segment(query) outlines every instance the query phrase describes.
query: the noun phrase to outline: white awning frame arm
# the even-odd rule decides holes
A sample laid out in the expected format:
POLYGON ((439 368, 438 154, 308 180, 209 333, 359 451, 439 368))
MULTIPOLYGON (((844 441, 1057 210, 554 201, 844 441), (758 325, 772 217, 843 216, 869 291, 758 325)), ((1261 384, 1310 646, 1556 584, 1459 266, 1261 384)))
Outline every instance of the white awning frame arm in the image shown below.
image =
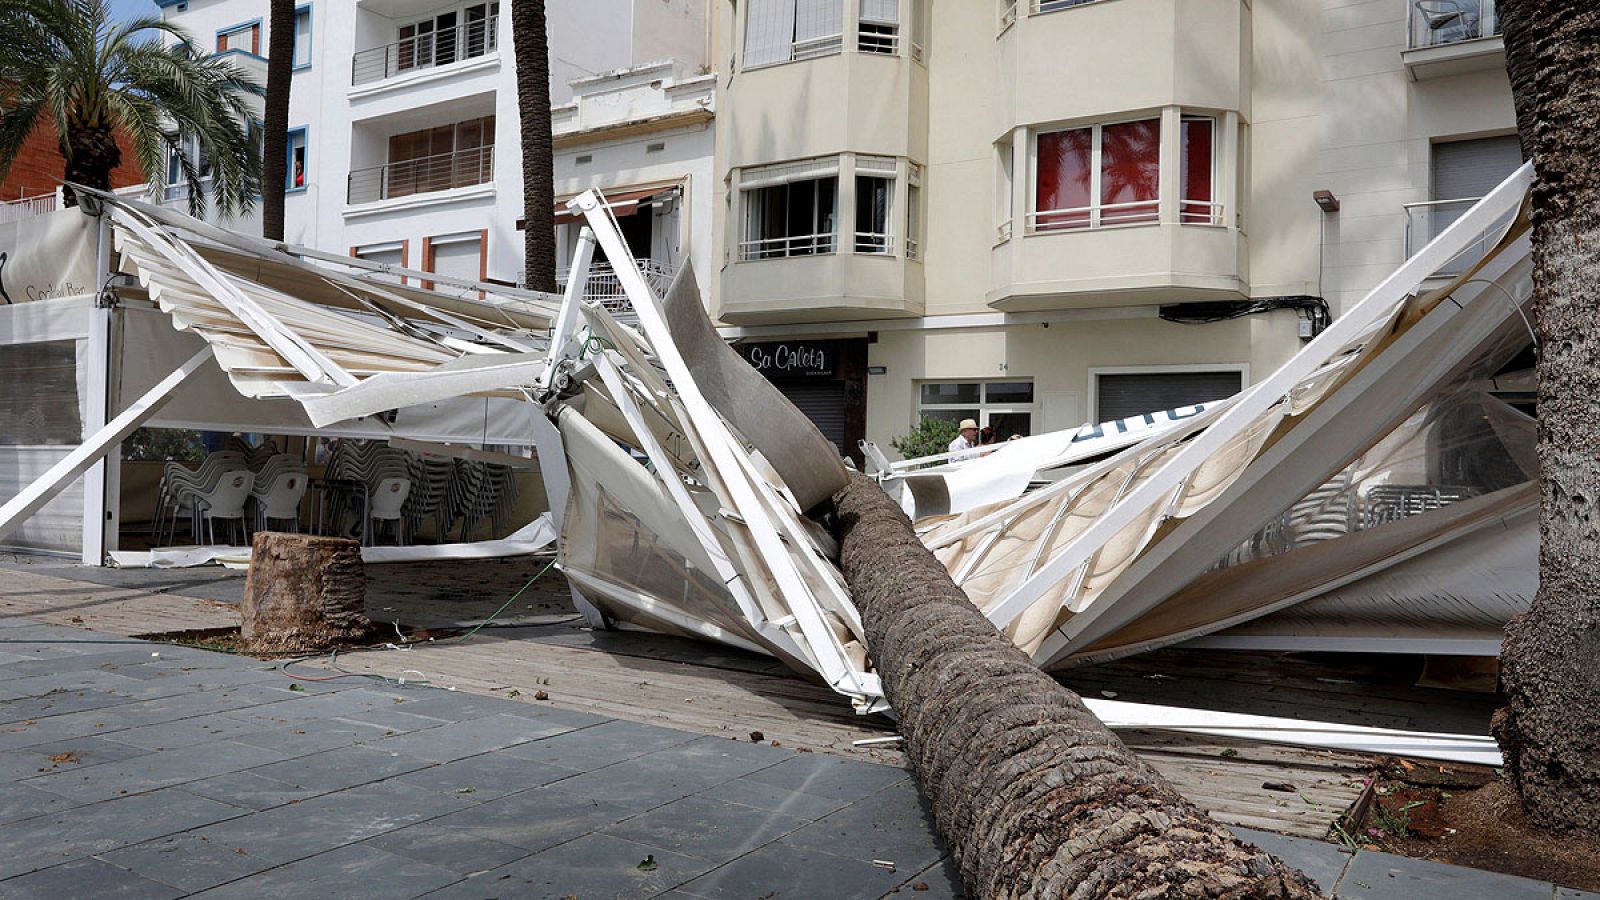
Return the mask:
POLYGON ((548 348, 550 363, 538 384, 542 391, 548 391, 552 385, 559 362, 572 358, 568 351, 568 344, 583 320, 579 307, 586 290, 596 244, 594 233, 587 225, 580 232, 569 273, 566 288, 558 314, 552 328, 548 348))
POLYGON ((208 345, 169 374, 123 411, 5 504, 0 506, 0 540, 2 540, 63 490, 75 479, 156 414, 181 384, 212 358, 212 349, 208 345))
POLYGON ((1287 396, 1294 387, 1315 373, 1330 356, 1374 326, 1381 317, 1392 315, 1407 296, 1506 213, 1521 205, 1533 177, 1531 164, 1525 164, 1375 288, 1346 315, 1338 319, 1272 375, 1241 393, 1211 426, 1193 438, 1158 471, 1115 504, 1015 590, 985 612, 992 622, 1003 630, 1042 597, 1049 588, 1082 566, 1104 545, 1147 510, 1167 502, 1202 462, 1287 396))

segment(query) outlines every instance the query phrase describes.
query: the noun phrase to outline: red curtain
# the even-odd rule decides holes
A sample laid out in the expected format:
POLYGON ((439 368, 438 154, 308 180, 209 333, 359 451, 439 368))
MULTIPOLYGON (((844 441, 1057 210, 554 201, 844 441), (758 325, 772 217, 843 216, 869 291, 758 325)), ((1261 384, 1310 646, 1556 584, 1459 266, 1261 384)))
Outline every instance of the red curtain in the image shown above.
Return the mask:
POLYGON ((1180 222, 1187 224, 1214 224, 1212 202, 1214 198, 1213 188, 1214 166, 1214 120, 1207 118, 1185 118, 1182 123, 1181 184, 1180 222))
POLYGON ((1135 204, 1101 211, 1101 224, 1120 224, 1157 221, 1159 214, 1160 176, 1160 119, 1149 119, 1102 126, 1101 204, 1108 206, 1115 204, 1135 204))
POLYGON ((1090 224, 1092 147, 1092 128, 1080 128, 1071 130, 1039 134, 1037 141, 1037 177, 1035 205, 1037 230, 1051 230, 1086 227, 1090 224))

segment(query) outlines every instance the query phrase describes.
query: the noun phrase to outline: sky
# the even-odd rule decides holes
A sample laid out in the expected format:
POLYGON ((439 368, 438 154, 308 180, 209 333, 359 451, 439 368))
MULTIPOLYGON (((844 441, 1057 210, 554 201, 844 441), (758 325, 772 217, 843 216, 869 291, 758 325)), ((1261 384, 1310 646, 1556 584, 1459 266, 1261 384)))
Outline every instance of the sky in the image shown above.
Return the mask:
POLYGON ((115 15, 124 20, 143 15, 156 15, 157 9, 154 0, 110 0, 110 4, 115 15))

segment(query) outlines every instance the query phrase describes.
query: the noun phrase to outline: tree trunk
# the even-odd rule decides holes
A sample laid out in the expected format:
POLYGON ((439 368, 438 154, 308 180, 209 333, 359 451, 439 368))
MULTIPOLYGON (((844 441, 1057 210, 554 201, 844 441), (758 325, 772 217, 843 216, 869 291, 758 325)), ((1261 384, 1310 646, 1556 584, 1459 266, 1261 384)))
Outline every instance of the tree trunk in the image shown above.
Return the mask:
POLYGON ((1052 680, 981 614, 914 534, 906 517, 878 486, 859 474, 836 498, 843 570, 865 625, 867 641, 899 723, 917 780, 957 861, 969 895, 978 898, 1138 897, 1299 898, 1319 896, 1305 876, 1236 838, 1189 803, 1091 714, 1078 697, 1052 680))
POLYGON ((262 170, 262 234, 268 240, 283 241, 285 228, 285 195, 288 183, 287 138, 295 40, 295 0, 271 0, 268 25, 269 41, 263 121, 262 170))
MULTIPOLYGON (((111 173, 121 163, 121 152, 114 129, 108 125, 95 125, 74 122, 69 124, 61 149, 65 162, 64 181, 108 192, 111 187, 111 173)), ((65 206, 77 206, 77 198, 70 189, 65 194, 65 206)))
POLYGON ((549 82, 549 53, 544 0, 511 0, 513 39, 516 60, 521 139, 524 202, 525 286, 533 290, 555 292, 556 255, 554 229, 553 150, 549 82))
POLYGON ((1534 294, 1536 311, 1541 527, 1538 592, 1529 611, 1509 623, 1502 649, 1502 686, 1508 702, 1496 715, 1492 728, 1505 757, 1505 772, 1533 821, 1552 828, 1593 829, 1600 820, 1600 505, 1600 331, 1595 326, 1600 307, 1600 122, 1600 8, 1591 0, 1502 0, 1501 13, 1514 101, 1524 150, 1534 162, 1533 217, 1534 294))
POLYGON ((269 652, 330 649, 340 644, 364 640, 374 628, 364 613, 366 580, 358 542, 347 539, 260 531, 254 536, 241 615, 241 636, 252 651, 269 652))

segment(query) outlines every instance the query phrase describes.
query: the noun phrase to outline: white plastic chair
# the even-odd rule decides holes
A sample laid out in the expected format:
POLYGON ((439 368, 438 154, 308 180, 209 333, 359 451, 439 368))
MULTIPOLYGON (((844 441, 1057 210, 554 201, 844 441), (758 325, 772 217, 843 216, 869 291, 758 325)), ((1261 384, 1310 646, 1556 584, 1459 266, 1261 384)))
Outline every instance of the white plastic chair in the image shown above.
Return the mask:
MULTIPOLYGON (((198 541, 203 526, 207 543, 215 544, 215 520, 220 519, 229 521, 238 520, 242 537, 248 537, 244 505, 254 483, 254 474, 247 469, 237 469, 223 473, 214 487, 203 491, 182 491, 180 498, 180 507, 187 509, 195 519, 194 532, 198 541)), ((229 538, 231 543, 232 533, 230 528, 229 538)))
POLYGON ((377 543, 377 525, 381 522, 391 523, 397 545, 403 546, 406 542, 404 510, 405 502, 411 490, 411 481, 408 477, 392 476, 380 479, 371 489, 368 499, 367 518, 368 526, 364 531, 364 543, 371 545, 377 543))

